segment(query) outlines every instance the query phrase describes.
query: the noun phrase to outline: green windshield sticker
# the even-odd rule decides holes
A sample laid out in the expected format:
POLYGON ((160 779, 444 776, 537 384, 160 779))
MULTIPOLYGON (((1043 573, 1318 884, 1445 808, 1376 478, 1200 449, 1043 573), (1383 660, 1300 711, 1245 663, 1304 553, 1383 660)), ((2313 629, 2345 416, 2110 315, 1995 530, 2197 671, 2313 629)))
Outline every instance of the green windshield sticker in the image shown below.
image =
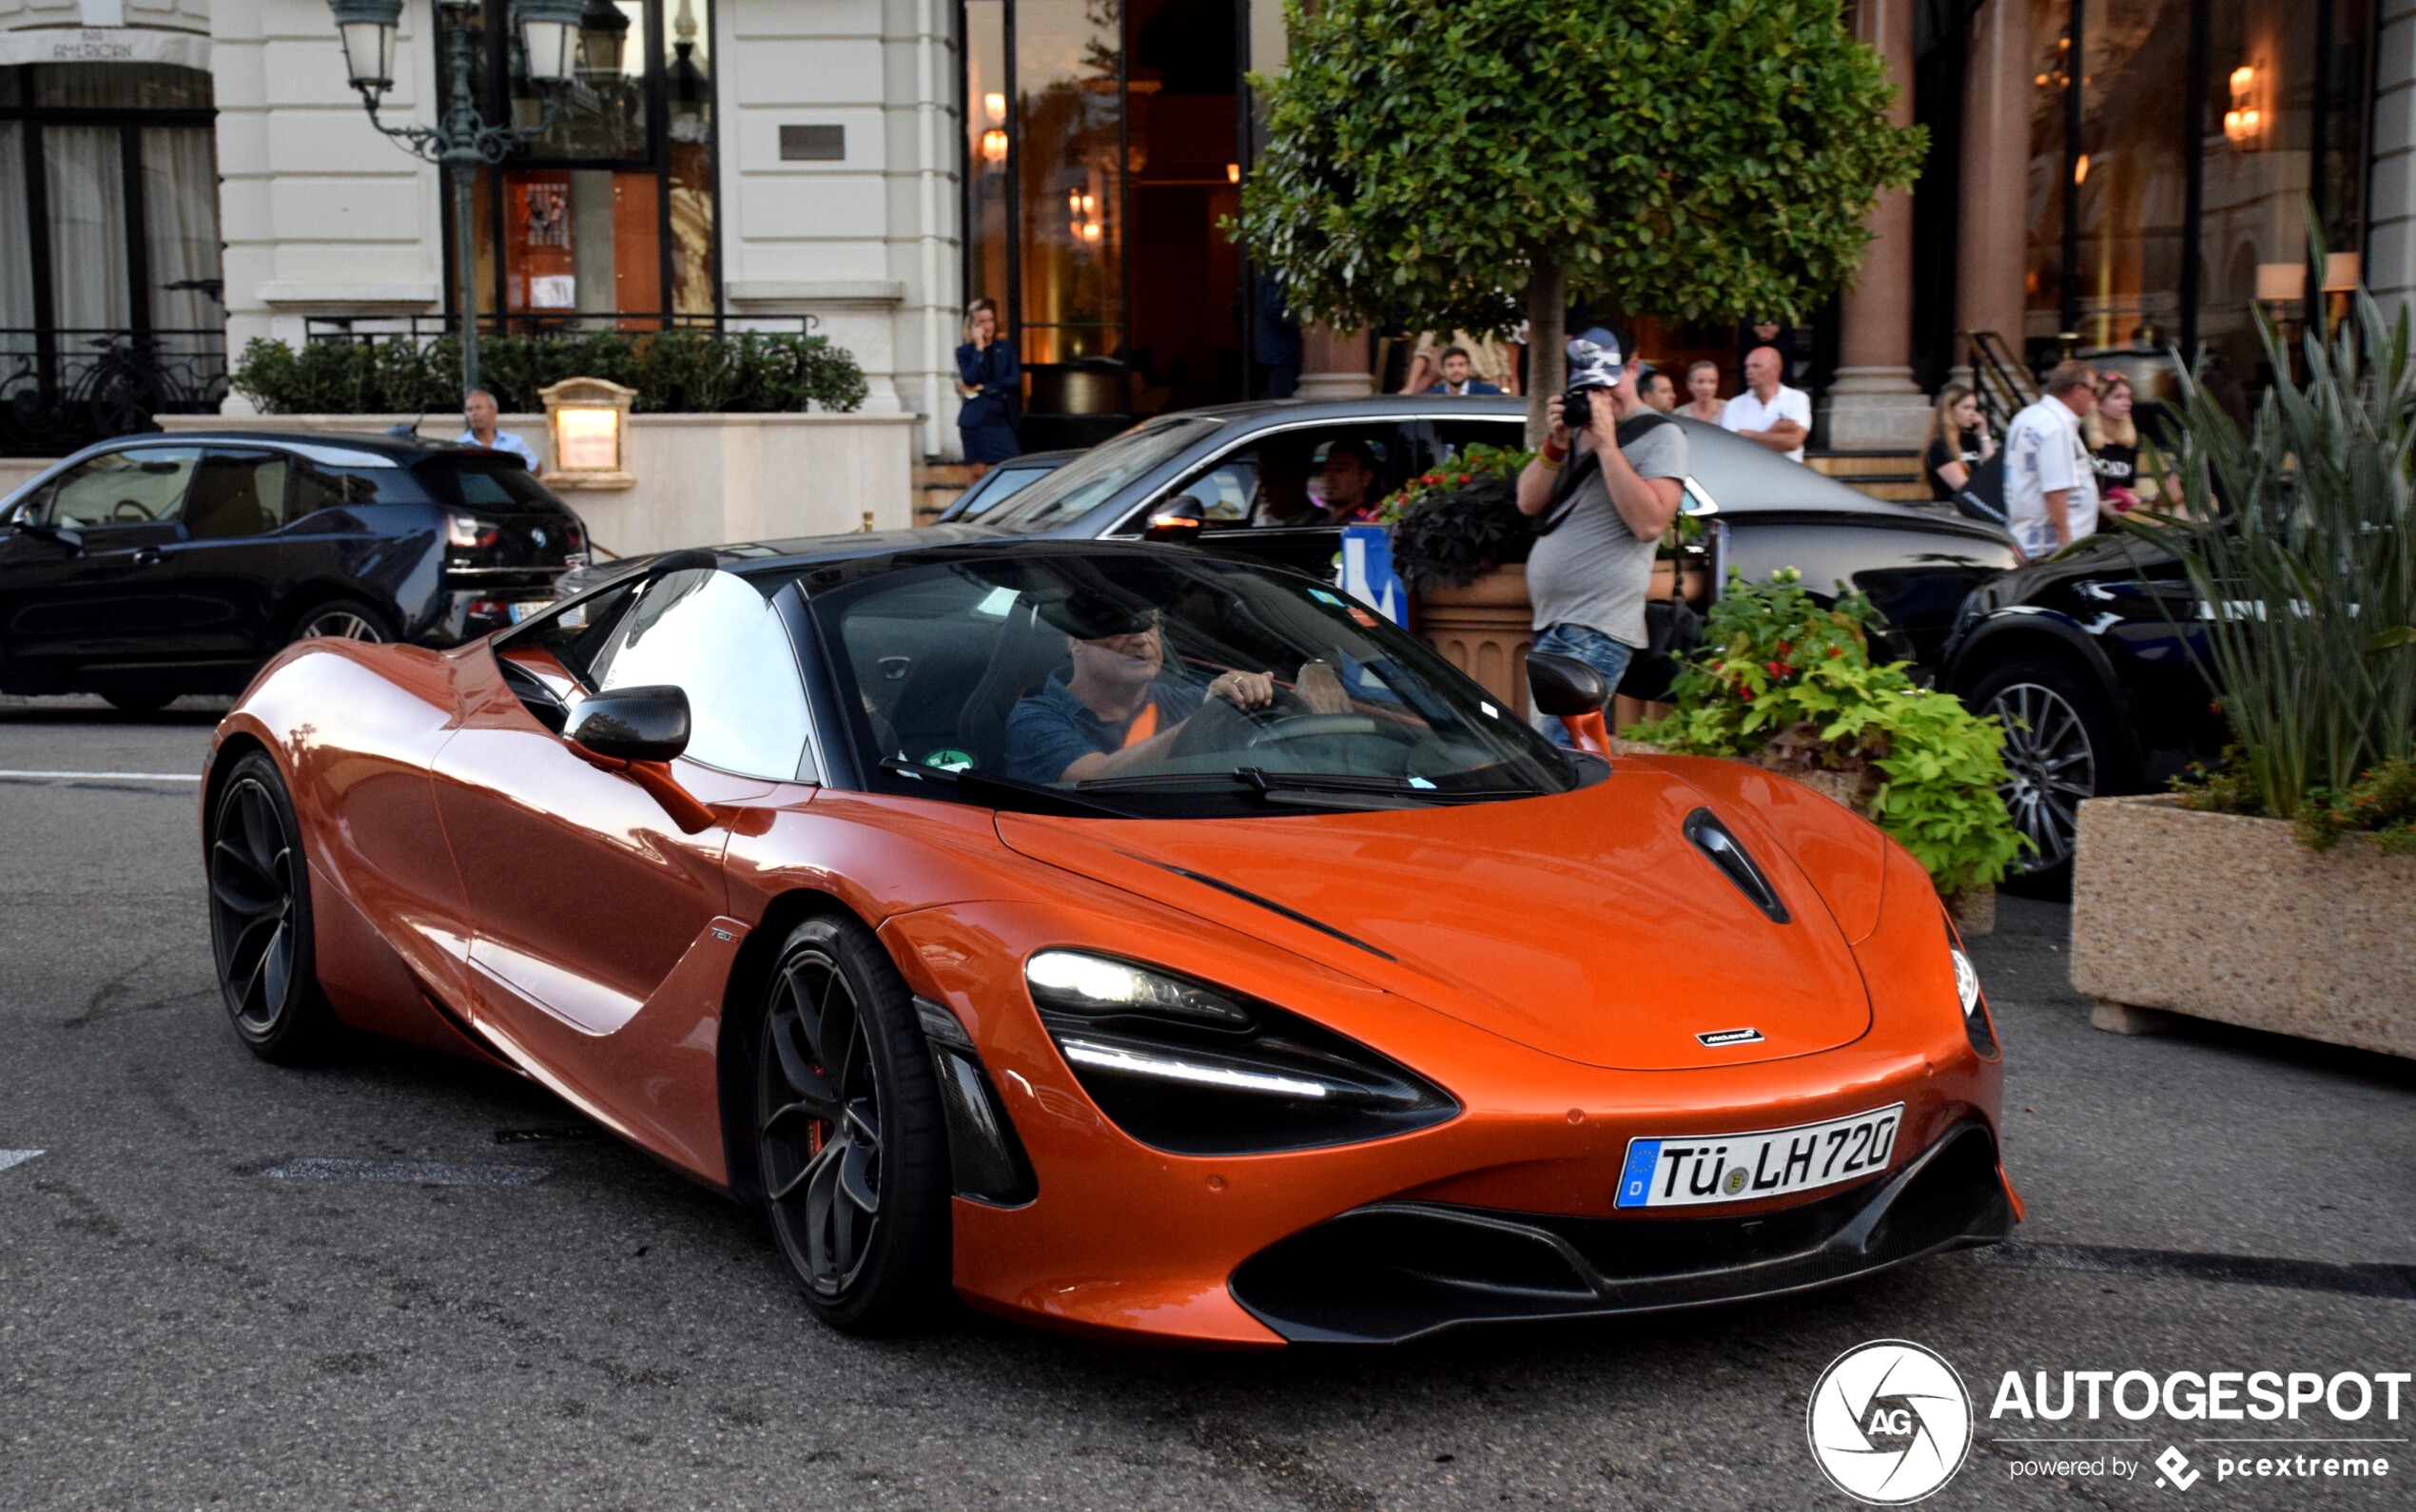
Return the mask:
POLYGON ((975 758, 968 752, 953 748, 941 748, 931 752, 922 759, 921 766, 952 772, 971 769, 976 764, 975 758))

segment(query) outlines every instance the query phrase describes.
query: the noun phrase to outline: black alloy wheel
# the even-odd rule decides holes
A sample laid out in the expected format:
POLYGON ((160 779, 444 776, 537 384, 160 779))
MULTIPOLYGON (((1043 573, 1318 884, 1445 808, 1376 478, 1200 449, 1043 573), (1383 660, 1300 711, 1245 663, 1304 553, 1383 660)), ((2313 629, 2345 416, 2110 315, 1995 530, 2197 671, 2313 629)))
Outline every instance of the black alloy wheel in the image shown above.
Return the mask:
POLYGON ((216 803, 209 833, 207 866, 214 955, 224 1004, 239 1035, 253 1052, 274 1062, 304 1060, 322 1048, 333 1031, 333 1017, 316 981, 307 863, 301 846, 299 826, 280 773, 266 754, 255 750, 240 759, 216 803))
POLYGON ((803 922, 788 939, 768 980, 756 1055, 757 1163, 774 1239, 811 1308, 827 1322, 851 1332, 881 1332, 926 1319, 945 1293, 948 1257, 948 1166, 934 1074, 908 991, 875 937, 853 921, 825 916, 803 922))
POLYGON ((2004 760, 2009 780, 1999 790, 2015 826, 2031 843, 2012 865, 2023 890, 2054 895, 2069 888, 2080 802, 2116 790, 2116 734, 2099 698, 2061 664, 2026 656, 1996 668, 1975 689, 1970 702, 1984 715, 1997 715, 2005 729, 2004 760))

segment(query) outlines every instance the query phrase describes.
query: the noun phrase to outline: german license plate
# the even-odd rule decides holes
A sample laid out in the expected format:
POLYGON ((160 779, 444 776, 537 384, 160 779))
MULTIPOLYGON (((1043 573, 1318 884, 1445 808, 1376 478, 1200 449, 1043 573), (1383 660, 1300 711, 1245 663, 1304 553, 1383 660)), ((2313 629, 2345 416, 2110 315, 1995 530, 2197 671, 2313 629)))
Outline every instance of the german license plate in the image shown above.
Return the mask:
POLYGON ((1747 1201, 1795 1193, 1848 1182, 1887 1168, 1904 1106, 1899 1104, 1837 1119, 1768 1132, 1630 1139, 1614 1206, 1621 1209, 1673 1207, 1747 1201))

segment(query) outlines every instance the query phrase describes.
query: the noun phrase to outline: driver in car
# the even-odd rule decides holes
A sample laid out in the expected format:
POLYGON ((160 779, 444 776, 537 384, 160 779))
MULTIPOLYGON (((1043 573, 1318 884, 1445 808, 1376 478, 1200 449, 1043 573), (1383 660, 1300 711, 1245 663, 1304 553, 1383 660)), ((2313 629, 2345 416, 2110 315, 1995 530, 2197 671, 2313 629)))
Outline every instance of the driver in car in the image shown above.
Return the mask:
MULTIPOLYGON (((1042 606, 1042 618, 1066 632, 1071 665, 1015 704, 1005 723, 1007 776, 1025 782, 1066 785, 1144 769, 1173 754, 1176 741, 1208 699, 1218 699, 1243 712, 1271 708, 1277 697, 1272 674, 1237 669, 1224 671, 1200 688, 1164 676, 1165 651, 1160 617, 1156 610, 1084 593, 1042 606)), ((1349 700, 1331 666, 1313 661, 1304 667, 1296 687, 1301 701, 1315 713, 1348 712, 1349 700)))

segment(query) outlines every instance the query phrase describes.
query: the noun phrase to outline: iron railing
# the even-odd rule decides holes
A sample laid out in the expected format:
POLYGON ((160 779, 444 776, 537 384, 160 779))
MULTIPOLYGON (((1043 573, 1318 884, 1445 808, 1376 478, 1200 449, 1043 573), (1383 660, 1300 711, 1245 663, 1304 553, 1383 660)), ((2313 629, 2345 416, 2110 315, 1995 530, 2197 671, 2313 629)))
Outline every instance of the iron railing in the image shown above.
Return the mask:
MULTIPOLYGON (((669 330, 731 334, 736 330, 810 336, 822 322, 814 314, 754 316, 672 312, 588 311, 482 313, 477 321, 479 336, 558 336, 569 339, 600 334, 644 335, 669 330)), ((305 339, 316 341, 371 341, 402 339, 418 343, 458 334, 458 321, 447 315, 406 314, 370 317, 309 317, 304 321, 305 339)))
POLYGON ((1974 388, 1984 417, 1990 428, 2001 436, 2016 415, 2040 397, 2040 391, 2030 367, 2014 351, 2001 334, 1993 331, 1964 332, 1970 353, 1974 388))
POLYGON ((0 456, 60 456, 100 440, 157 429, 152 418, 161 414, 216 414, 229 390, 225 333, 218 329, 132 331, 128 330, 0 328, 0 456))

